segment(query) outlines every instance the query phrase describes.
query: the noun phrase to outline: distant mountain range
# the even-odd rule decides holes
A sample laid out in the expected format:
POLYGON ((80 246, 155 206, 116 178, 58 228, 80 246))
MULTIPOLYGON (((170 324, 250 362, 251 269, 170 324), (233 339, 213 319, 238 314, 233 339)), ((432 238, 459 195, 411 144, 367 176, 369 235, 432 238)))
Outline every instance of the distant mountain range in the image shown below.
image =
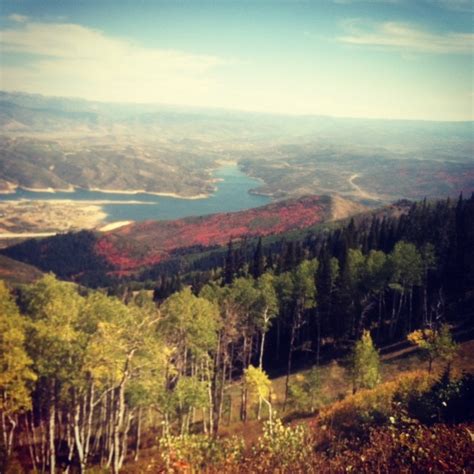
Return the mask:
POLYGON ((348 143, 352 141, 356 144, 374 144, 375 139, 380 146, 382 141, 389 143, 398 143, 401 137, 408 141, 448 137, 458 139, 472 139, 472 122, 431 122, 427 121, 348 118, 313 115, 293 116, 231 110, 152 104, 112 103, 96 102, 80 99, 42 96, 44 95, 0 91, 0 131, 55 132, 67 133, 77 125, 79 131, 113 131, 113 126, 126 125, 127 129, 116 129, 123 133, 138 133, 142 130, 161 129, 169 137, 176 133, 174 138, 183 139, 204 137, 208 139, 281 139, 316 136, 320 138, 341 139, 348 143))
POLYGON ((246 173, 262 180, 261 192, 276 198, 296 197, 309 194, 340 194, 367 204, 387 203, 402 198, 440 197, 474 189, 473 122, 436 122, 339 118, 319 116, 290 116, 157 105, 115 104, 19 93, 0 92, 0 191, 10 191, 16 187, 65 189, 73 187, 126 191, 135 190, 176 194, 186 197, 213 191, 212 172, 222 159, 235 161, 246 173))

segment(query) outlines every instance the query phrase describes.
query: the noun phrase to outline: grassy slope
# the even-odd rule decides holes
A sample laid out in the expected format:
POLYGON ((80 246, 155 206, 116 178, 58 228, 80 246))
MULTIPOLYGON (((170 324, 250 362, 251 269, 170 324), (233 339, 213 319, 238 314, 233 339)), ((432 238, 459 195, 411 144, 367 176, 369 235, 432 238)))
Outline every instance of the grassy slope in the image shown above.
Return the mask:
MULTIPOLYGON (((351 385, 347 372, 342 365, 335 360, 320 367, 322 384, 321 391, 321 398, 327 408, 335 402, 351 394, 351 385)), ((248 448, 255 443, 262 432, 262 422, 256 420, 254 409, 249 410, 251 419, 245 423, 237 421, 240 389, 239 383, 235 383, 230 389, 234 403, 232 411, 235 416, 229 424, 225 416, 220 431, 220 436, 225 437, 235 436, 243 437, 248 448)), ((400 374, 422 369, 427 370, 427 363, 421 359, 420 352, 414 348, 410 351, 402 350, 396 350, 382 356, 382 382, 394 381, 400 374)), ((152 470, 160 458, 156 447, 157 431, 153 434, 149 433, 143 439, 143 449, 138 464, 130 460, 125 467, 127 472, 134 473, 140 473, 152 470)), ((272 379, 272 385, 274 393, 274 405, 280 417, 284 415, 285 420, 294 424, 303 423, 312 425, 317 419, 317 415, 307 415, 295 412, 289 409, 285 415, 282 410, 285 382, 285 376, 272 379)), ((460 344, 458 355, 453 364, 453 372, 458 374, 462 372, 474 373, 474 340, 469 340, 460 344)), ((433 368, 435 376, 442 372, 443 366, 435 361, 433 368)), ((305 374, 305 370, 291 375, 290 381, 300 374, 305 374)))
POLYGON ((0 280, 3 280, 12 284, 24 284, 31 283, 42 276, 44 274, 35 267, 9 258, 2 255, 0 255, 0 280))
MULTIPOLYGON (((328 405, 351 394, 352 388, 348 373, 341 361, 334 360, 320 367, 321 388, 320 397, 322 405, 328 405)), ((396 379, 400 373, 427 368, 427 362, 422 359, 419 351, 413 347, 411 351, 399 350, 381 356, 382 363, 381 368, 382 381, 386 382, 396 379)), ((285 375, 272 379, 273 399, 274 406, 279 415, 293 421, 302 420, 308 418, 303 414, 293 412, 291 406, 283 413, 283 405, 285 389, 285 375)), ((458 374, 462 372, 474 373, 474 339, 461 344, 458 356, 453 364, 453 371, 458 374)), ((235 433, 241 433, 246 437, 247 431, 244 425, 234 419, 228 426, 224 426, 222 430, 224 434, 235 433)), ((234 406, 232 411, 237 417, 239 404, 239 387, 236 383, 231 389, 234 406)), ((442 372, 443 366, 435 361, 433 367, 434 375, 442 372)), ((307 374, 307 369, 290 375, 290 383, 300 374, 307 374)))

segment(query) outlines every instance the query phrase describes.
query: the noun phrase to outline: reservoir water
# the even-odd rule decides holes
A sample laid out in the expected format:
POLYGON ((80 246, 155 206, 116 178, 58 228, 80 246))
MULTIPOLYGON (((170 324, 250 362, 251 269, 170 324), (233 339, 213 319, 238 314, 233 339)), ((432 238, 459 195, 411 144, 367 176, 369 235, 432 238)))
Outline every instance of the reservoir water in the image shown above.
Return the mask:
POLYGON ((214 173, 214 177, 220 180, 217 184, 217 190, 207 198, 193 200, 159 196, 143 193, 136 194, 110 193, 83 190, 79 189, 73 192, 35 192, 19 189, 14 193, 0 195, 0 201, 17 200, 57 200, 92 201, 108 201, 102 207, 108 215, 107 222, 130 220, 163 220, 174 219, 189 216, 205 215, 220 212, 229 212, 247 209, 264 205, 271 201, 268 197, 249 194, 249 190, 255 188, 261 183, 257 180, 249 177, 239 170, 237 166, 227 165, 220 168, 214 173))

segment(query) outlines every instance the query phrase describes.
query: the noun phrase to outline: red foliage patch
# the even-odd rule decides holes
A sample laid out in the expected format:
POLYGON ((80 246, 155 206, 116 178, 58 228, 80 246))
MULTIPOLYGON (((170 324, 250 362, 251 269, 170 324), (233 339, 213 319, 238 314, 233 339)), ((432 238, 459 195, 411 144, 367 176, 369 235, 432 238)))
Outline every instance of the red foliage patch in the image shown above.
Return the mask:
POLYGON ((105 258, 119 273, 155 264, 167 259, 174 250, 198 246, 208 247, 218 245, 224 245, 231 239, 264 236, 281 233, 294 229, 304 229, 322 221, 328 216, 329 201, 317 196, 312 196, 278 203, 274 203, 263 207, 232 213, 222 213, 201 217, 193 217, 169 221, 147 221, 129 225, 105 234, 96 245, 96 252, 105 258))

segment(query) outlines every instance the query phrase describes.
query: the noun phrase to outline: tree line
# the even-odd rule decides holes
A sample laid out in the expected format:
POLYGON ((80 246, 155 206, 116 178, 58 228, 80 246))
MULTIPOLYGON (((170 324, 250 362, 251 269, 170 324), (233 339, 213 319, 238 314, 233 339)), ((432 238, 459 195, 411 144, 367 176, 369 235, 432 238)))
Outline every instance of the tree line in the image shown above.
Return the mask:
POLYGON ((413 203, 406 214, 389 217, 378 214, 353 219, 347 224, 332 231, 321 232, 291 241, 279 240, 268 243, 259 239, 255 246, 246 241, 229 243, 222 265, 207 271, 188 274, 163 275, 155 285, 155 298, 159 302, 184 285, 190 284, 196 293, 210 281, 223 286, 241 278, 257 279, 265 272, 273 275, 279 302, 278 316, 270 327, 267 339, 269 357, 265 357, 269 367, 281 372, 287 363, 287 355, 294 352, 301 363, 318 361, 320 357, 330 357, 350 347, 365 329, 370 329, 374 338, 379 346, 403 339, 414 328, 439 325, 443 320, 455 321, 469 318, 474 311, 474 197, 463 199, 462 194, 457 201, 447 200, 413 203), (300 283, 295 275, 299 266, 312 259, 314 279, 307 290, 309 307, 301 311, 300 283))

